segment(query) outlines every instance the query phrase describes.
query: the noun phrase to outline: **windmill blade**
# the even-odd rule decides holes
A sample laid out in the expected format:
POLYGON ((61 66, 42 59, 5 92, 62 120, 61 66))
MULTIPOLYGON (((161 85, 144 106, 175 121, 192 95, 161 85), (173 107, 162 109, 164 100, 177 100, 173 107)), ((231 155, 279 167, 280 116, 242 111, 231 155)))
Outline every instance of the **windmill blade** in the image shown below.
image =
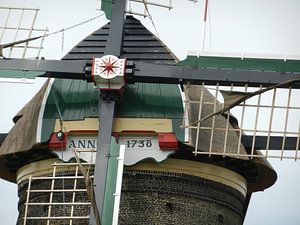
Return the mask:
POLYGON ((40 56, 41 51, 43 47, 43 43, 45 35, 46 35, 47 29, 36 28, 35 25, 39 10, 40 9, 28 8, 6 7, 0 7, 0 16, 5 19, 0 21, 0 43, 2 43, 0 49, 1 53, 1 57, 28 58, 28 57, 37 58, 40 56))
MULTIPOLYGON (((19 75, 28 76, 25 78, 32 79, 39 77, 49 77, 69 79, 77 79, 86 80, 84 75, 89 66, 85 60, 70 60, 66 61, 58 60, 33 60, 11 59, 2 59, 0 62, 0 72, 4 70, 5 71, 11 70, 14 71, 20 71, 25 73, 19 75), (34 72, 40 72, 38 73, 32 73, 34 72)), ((0 73, 0 76, 7 78, 12 78, 16 78, 16 74, 12 77, 12 74, 3 72, 4 73, 0 73)))
POLYGON ((298 125, 300 116, 299 103, 295 100, 299 94, 299 80, 300 62, 299 57, 293 56, 291 57, 242 55, 242 57, 235 55, 213 55, 200 53, 199 56, 188 56, 187 59, 178 64, 183 65, 197 67, 201 66, 227 71, 232 71, 239 74, 240 78, 247 82, 242 85, 237 82, 230 83, 232 77, 229 75, 226 83, 222 78, 216 85, 211 92, 214 97, 211 101, 203 101, 200 96, 204 93, 205 85, 211 85, 211 82, 203 82, 198 99, 186 100, 186 108, 191 109, 196 108, 197 114, 194 118, 189 117, 189 122, 182 126, 188 128, 191 134, 196 132, 194 143, 195 154, 203 154, 242 157, 246 156, 253 157, 278 158, 287 158, 298 159, 299 139, 299 129, 298 125), (199 148, 199 142, 205 138, 209 139, 208 146, 204 151, 199 148), (216 122, 222 118, 226 118, 226 125, 221 126, 216 122), (237 133, 239 138, 233 141, 229 138, 231 133, 237 133), (257 149, 263 150, 263 154, 256 154, 257 149), (218 147, 213 143, 221 142, 224 144, 218 147), (241 151, 243 145, 247 153, 241 151), (223 84, 231 86, 229 87, 222 87, 223 84), (207 111, 202 111, 205 107, 207 111), (234 115, 238 119, 233 119, 234 115), (232 142, 236 142, 232 147, 232 142), (271 150, 281 150, 276 152, 271 150))
MULTIPOLYGON (((215 84, 230 86, 232 83, 238 86, 242 86, 246 84, 253 87, 277 85, 279 83, 294 79, 298 79, 300 75, 299 71, 295 72, 286 72, 284 73, 276 71, 265 71, 244 69, 228 68, 212 68, 204 67, 200 65, 190 66, 180 63, 176 66, 168 65, 154 65, 149 63, 139 62, 134 62, 134 74, 132 78, 134 82, 161 83, 179 83, 200 84, 203 82, 207 85, 217 85, 215 84)), ((295 81, 293 88, 299 87, 295 81)), ((130 77, 128 77, 129 81, 130 77)))
POLYGON ((268 87, 264 89, 262 89, 252 92, 244 92, 219 90, 222 95, 224 100, 224 104, 222 108, 218 111, 212 113, 188 125, 193 125, 208 119, 216 115, 224 113, 243 102, 244 102, 250 98, 255 97, 253 96, 259 95, 273 89, 286 86, 287 85, 292 85, 292 84, 300 82, 300 77, 294 79, 288 80, 268 87))
MULTIPOLYGON (((298 160, 299 143, 300 133, 300 104, 297 100, 300 94, 299 90, 290 87, 286 88, 280 88, 280 83, 271 89, 271 88, 262 89, 262 87, 249 93, 247 85, 243 88, 232 85, 230 88, 217 85, 212 92, 205 95, 210 95, 214 97, 204 101, 201 97, 205 92, 205 85, 201 86, 197 99, 187 99, 185 108, 195 112, 196 115, 189 117, 189 123, 182 125, 188 128, 191 134, 194 135, 194 154, 218 155, 236 157, 249 157, 251 158, 258 157, 288 159, 298 160), (222 92, 228 93, 238 91, 238 93, 242 93, 241 89, 244 89, 244 97, 231 107, 227 108, 229 110, 225 115, 223 111, 226 99, 222 99, 222 92), (203 142, 203 139, 208 139, 208 146, 204 150, 199 143, 203 142), (220 125, 217 121, 223 118, 227 124, 220 125), (237 135, 237 139, 234 140, 229 136, 234 133, 237 135), (216 142, 224 143, 218 147, 216 142), (261 154, 257 154, 257 149, 261 150, 261 154), (242 148, 245 148, 246 152, 242 152, 242 148), (253 93, 259 93, 255 96, 253 93), (197 120, 194 118, 201 118, 197 120)), ((282 83, 287 84, 292 81, 282 83)))

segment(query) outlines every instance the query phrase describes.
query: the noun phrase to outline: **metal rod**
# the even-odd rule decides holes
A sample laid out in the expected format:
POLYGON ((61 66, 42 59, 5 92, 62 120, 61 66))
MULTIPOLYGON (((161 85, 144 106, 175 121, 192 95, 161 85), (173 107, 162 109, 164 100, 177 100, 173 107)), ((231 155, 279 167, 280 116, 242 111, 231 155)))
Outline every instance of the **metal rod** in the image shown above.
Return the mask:
POLYGON ((204 51, 205 47, 205 43, 206 31, 206 27, 207 15, 208 3, 209 5, 208 0, 205 1, 204 13, 203 24, 202 37, 202 41, 201 50, 204 51))

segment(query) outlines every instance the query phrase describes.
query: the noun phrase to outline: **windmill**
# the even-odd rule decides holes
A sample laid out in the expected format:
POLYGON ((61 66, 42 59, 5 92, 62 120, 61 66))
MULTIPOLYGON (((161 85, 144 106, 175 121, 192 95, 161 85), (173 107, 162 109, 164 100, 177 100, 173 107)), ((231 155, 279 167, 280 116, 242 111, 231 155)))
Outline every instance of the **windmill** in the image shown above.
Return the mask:
MULTIPOLYGON (((148 65, 146 64, 140 63, 135 63, 135 68, 136 70, 134 76, 139 79, 144 79, 142 75, 141 78, 138 78, 139 74, 139 70, 138 72, 139 67, 146 66, 148 65)), ((180 79, 182 79, 182 76, 176 78, 175 76, 174 81, 171 81, 174 79, 171 77, 167 76, 165 79, 167 80, 163 82, 170 82, 170 81, 175 82, 181 82, 183 83, 187 81, 185 80, 181 81, 180 79)), ((179 67, 176 68, 172 66, 165 66, 161 68, 162 67, 157 66, 160 72, 161 69, 166 68, 174 71, 175 72, 171 74, 175 74, 180 70, 177 70, 179 67)), ((188 70, 190 75, 191 73, 192 75, 191 71, 195 71, 188 68, 183 68, 188 70)), ((128 64, 129 67, 127 68, 132 69, 132 64, 128 64)), ((189 80, 191 84, 193 81, 192 79, 188 78, 188 82, 189 80)), ((152 68, 148 68, 150 69, 146 69, 146 71, 152 69, 154 69, 152 68)), ((152 76, 156 74, 155 73, 151 73, 152 76)), ((12 60, 8 63, 12 63, 13 62, 12 60)), ((155 80, 155 78, 152 78, 152 80, 155 80)), ((108 60, 109 62, 110 58, 108 58, 108 60)), ((145 74, 140 73, 140 74, 145 75, 145 74)), ((222 79, 218 79, 219 81, 222 79)), ((277 83, 279 82, 276 82, 273 84, 277 83)), ((42 62, 40 65, 43 64, 42 62)), ((160 81, 158 82, 162 82, 163 81, 160 81)), ((111 67, 110 64, 109 67, 111 67)), ((16 66, 13 67, 16 68, 16 66)), ((256 82, 252 83, 255 84, 255 83, 256 82)), ((73 70, 72 73, 74 72, 73 70)), ((103 60, 105 60, 104 58, 103 60)), ((55 63, 54 61, 53 63, 55 63)), ((43 70, 45 70, 44 68, 43 70)), ((58 72, 60 72, 59 70, 58 72)), ((129 70, 128 72, 130 72, 129 70)), ((165 74, 167 74, 166 72, 165 74)), ((294 78, 293 76, 292 78, 294 78)), ((134 77, 133 79, 135 79, 134 77)), ((146 77, 145 79, 147 79, 146 77)), ((196 80, 195 82, 197 82, 196 80)), ((112 97, 111 95, 110 97, 112 97)), ((103 106, 102 108, 104 108, 103 106)), ((109 125, 108 127, 110 127, 109 125)), ((109 133, 111 133, 110 131, 109 133)), ((244 156, 243 154, 242 156, 244 156)), ((71 64, 72 66, 72 63, 71 64)), ((48 72, 48 69, 47 70, 48 72)), ((209 70, 208 71, 209 73, 209 70)))

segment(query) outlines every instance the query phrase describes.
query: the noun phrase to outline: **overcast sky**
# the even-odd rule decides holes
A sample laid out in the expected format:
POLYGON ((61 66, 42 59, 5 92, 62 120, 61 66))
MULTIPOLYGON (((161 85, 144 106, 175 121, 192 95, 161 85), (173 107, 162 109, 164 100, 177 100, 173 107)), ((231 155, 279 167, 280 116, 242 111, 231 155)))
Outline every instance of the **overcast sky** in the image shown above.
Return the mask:
MULTIPOLYGON (((300 0, 211 0, 207 26, 205 50, 210 51, 290 55, 300 55, 300 0)), ((298 194, 300 187, 300 162, 272 160, 272 164, 278 173, 279 178, 277 183, 271 188, 262 193, 255 193, 252 199, 245 222, 246 225, 260 224, 269 225, 300 225, 300 219, 299 210, 300 206, 300 198, 298 194)), ((185 0, 172 0, 174 9, 170 11, 163 9, 150 8, 159 36, 179 58, 184 59, 188 50, 199 50, 201 45, 202 29, 203 7, 205 0, 195 3, 185 0)), ((103 13, 99 11, 100 1, 94 0, 1 0, 0 6, 37 7, 41 9, 37 21, 37 27, 42 28, 48 27, 51 32, 67 27, 103 13)), ((20 109, 38 90, 43 81, 38 79, 34 85, 0 84, 0 102, 1 108, 0 133, 8 132, 13 125, 11 119, 20 109)), ((72 47, 86 36, 107 22, 103 17, 90 23, 66 32, 63 44, 61 34, 50 37, 45 41, 43 55, 48 59, 59 59, 69 51, 72 47)), ((17 189, 16 185, 0 180, 0 211, 1 225, 14 225, 17 217, 17 189)), ((140 17, 143 23, 154 33, 156 33, 150 21, 140 17)))

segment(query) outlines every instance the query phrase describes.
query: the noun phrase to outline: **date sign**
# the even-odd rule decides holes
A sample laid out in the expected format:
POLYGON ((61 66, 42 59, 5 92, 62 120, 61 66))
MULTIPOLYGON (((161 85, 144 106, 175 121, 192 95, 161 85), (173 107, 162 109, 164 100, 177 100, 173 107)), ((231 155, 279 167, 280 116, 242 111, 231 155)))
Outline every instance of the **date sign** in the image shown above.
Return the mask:
POLYGON ((125 150, 125 165, 133 165, 140 161, 144 160, 145 159, 152 159, 158 162, 165 160, 168 156, 174 152, 174 150, 166 150, 162 151, 159 146, 158 140, 157 136, 150 136, 146 137, 142 136, 134 136, 136 137, 130 136, 131 137, 124 136, 120 136, 119 139, 119 144, 124 144, 126 149, 125 150))
MULTIPOLYGON (((161 150, 159 144, 157 136, 127 136, 119 136, 119 144, 125 145, 125 153, 124 164, 128 166, 133 165, 143 160, 148 159, 152 159, 158 162, 164 161, 167 157, 175 151, 173 150, 161 150)), ((94 163, 96 158, 97 139, 97 135, 75 135, 77 136, 69 135, 66 145, 66 151, 53 151, 64 161, 68 161, 74 157, 74 151, 78 151, 80 158, 87 162, 94 163)))

